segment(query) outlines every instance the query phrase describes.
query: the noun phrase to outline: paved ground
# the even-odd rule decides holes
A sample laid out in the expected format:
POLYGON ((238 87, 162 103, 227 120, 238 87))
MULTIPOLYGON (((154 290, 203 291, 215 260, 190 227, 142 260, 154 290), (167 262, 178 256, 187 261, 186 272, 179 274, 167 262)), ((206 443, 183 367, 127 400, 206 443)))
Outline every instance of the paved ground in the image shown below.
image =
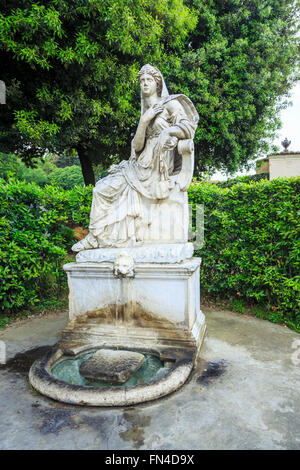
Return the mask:
POLYGON ((189 382, 173 395, 150 403, 127 408, 106 408, 78 407, 57 403, 36 393, 29 385, 27 375, 31 362, 47 350, 43 346, 54 344, 67 321, 66 313, 26 321, 11 326, 0 333, 0 340, 6 341, 8 362, 0 371, 0 449, 169 449, 300 449, 300 367, 297 363, 296 339, 300 350, 300 336, 284 327, 254 318, 229 312, 206 309, 208 332, 201 354, 201 359, 189 382), (37 348, 34 352, 26 353, 31 348, 37 348))

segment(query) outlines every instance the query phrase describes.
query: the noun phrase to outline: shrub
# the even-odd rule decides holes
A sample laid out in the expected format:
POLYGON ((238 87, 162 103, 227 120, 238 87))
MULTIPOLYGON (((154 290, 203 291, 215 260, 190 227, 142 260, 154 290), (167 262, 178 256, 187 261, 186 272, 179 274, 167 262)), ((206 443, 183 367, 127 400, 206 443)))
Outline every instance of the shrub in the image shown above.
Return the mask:
POLYGON ((3 178, 7 179, 9 173, 16 173, 18 169, 20 162, 19 158, 14 154, 7 154, 0 152, 0 177, 3 178))
POLYGON ((31 183, 33 182, 40 186, 44 186, 49 183, 49 178, 45 171, 44 171, 42 167, 34 168, 27 168, 24 163, 21 162, 21 163, 18 169, 17 176, 18 179, 26 182, 31 183))
POLYGON ((38 161, 36 163, 36 168, 28 168, 20 159, 17 155, 11 154, 5 154, 0 152, 0 178, 4 178, 7 181, 12 174, 19 180, 29 182, 29 183, 34 182, 40 186, 44 186, 50 182, 49 173, 55 169, 55 165, 52 164, 46 160, 38 161))
POLYGON ((230 188, 236 184, 245 183, 257 182, 263 180, 268 179, 269 175, 269 173, 259 173, 261 174, 246 175, 229 179, 225 181, 221 181, 215 182, 219 187, 226 188, 230 188))
POLYGON ((12 179, 8 183, 0 179, 0 301, 1 309, 10 312, 15 311, 25 306, 38 302, 39 298, 59 292, 66 283, 62 268, 67 252, 75 241, 73 231, 70 227, 74 224, 87 224, 91 192, 91 188, 76 188, 71 191, 65 191, 56 187, 46 186, 42 188, 33 183, 29 184, 12 179))
MULTIPOLYGON (((75 186, 84 186, 84 182, 80 165, 74 164, 71 166, 58 167, 52 162, 53 158, 49 155, 40 160, 33 162, 35 166, 34 168, 28 168, 25 164, 17 155, 11 154, 5 154, 0 152, 0 178, 8 180, 11 175, 22 181, 30 183, 34 182, 40 186, 44 186, 51 183, 53 185, 58 186, 64 189, 71 189, 75 186)), ((62 165, 72 160, 61 156, 61 160, 58 159, 59 163, 62 165)))
POLYGON ((203 294, 208 296, 236 299, 268 307, 270 321, 282 321, 300 328, 300 306, 299 302, 300 280, 299 272, 300 258, 300 221, 299 217, 300 197, 300 178, 280 178, 272 181, 264 180, 248 184, 240 183, 228 188, 223 188, 211 183, 193 184, 189 190, 189 201, 194 204, 204 204, 204 218, 205 240, 204 245, 196 254, 202 257, 201 280, 203 294))
MULTIPOLYGON (((192 184, 189 190, 189 201, 193 204, 204 204, 204 216, 205 238, 204 246, 194 254, 202 257, 201 276, 202 295, 215 298, 230 299, 235 310, 243 311, 245 302, 254 304, 260 316, 265 316, 262 312, 266 307, 269 320, 284 322, 295 328, 300 328, 300 307, 299 302, 300 278, 299 274, 300 254, 300 225, 299 218, 300 196, 300 178, 285 178, 269 181, 264 179, 258 182, 239 183, 227 189, 208 182, 192 184)), ((78 225, 84 228, 88 227, 93 187, 74 187, 71 191, 47 185, 43 188, 36 185, 14 180, 7 182, 0 180, 0 302, 2 311, 12 312, 55 294, 66 286, 66 277, 62 269, 68 252, 75 240, 72 228, 78 225)))
POLYGON ((84 182, 81 167, 74 165, 62 168, 56 168, 50 175, 52 184, 59 186, 65 189, 71 189, 75 186, 84 186, 84 182))

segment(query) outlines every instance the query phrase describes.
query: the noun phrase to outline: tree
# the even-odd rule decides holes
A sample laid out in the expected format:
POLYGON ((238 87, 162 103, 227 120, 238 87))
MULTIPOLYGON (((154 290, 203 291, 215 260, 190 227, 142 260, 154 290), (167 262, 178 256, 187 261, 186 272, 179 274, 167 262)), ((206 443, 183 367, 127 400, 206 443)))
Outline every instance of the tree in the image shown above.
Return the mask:
POLYGON ((164 0, 158 2, 151 0, 52 0, 38 4, 32 1, 0 0, 0 60, 3 65, 3 78, 7 86, 7 105, 2 105, 0 151, 18 150, 27 163, 47 149, 56 152, 75 149, 79 156, 86 185, 94 182, 92 162, 105 165, 122 158, 128 158, 131 138, 138 122, 139 104, 136 74, 141 65, 148 62, 161 69, 171 93, 186 93, 195 104, 200 117, 196 138, 196 172, 221 169, 233 172, 246 165, 248 161, 269 148, 268 140, 279 126, 278 113, 297 76, 297 67, 299 63, 299 40, 297 36, 297 22, 299 15, 299 2, 294 0, 164 0))
MULTIPOLYGON (((58 168, 54 164, 50 162, 48 156, 36 161, 37 162, 32 162, 32 167, 28 168, 25 163, 20 160, 17 155, 13 154, 5 154, 0 152, 0 178, 7 180, 12 176, 16 177, 18 180, 22 181, 33 182, 41 186, 43 186, 50 183, 51 178, 53 174, 58 168)), ((81 179, 80 184, 83 183, 81 174, 81 179)), ((58 181, 56 185, 64 186, 60 185, 58 181)))
POLYGON ((189 37, 190 44, 182 56, 180 63, 170 73, 168 82, 173 91, 186 93, 193 101, 200 115, 199 125, 195 140, 197 160, 196 171, 201 172, 218 169, 232 173, 247 165, 248 161, 270 150, 270 140, 280 126, 278 115, 280 109, 286 105, 286 99, 293 84, 299 77, 299 35, 299 0, 189 0, 188 5, 197 9, 198 17, 197 26, 189 37))
MULTIPOLYGON (((1 9, 0 20, 0 60, 7 89, 7 105, 2 107, 0 151, 17 151, 28 164, 47 149, 56 152, 70 149, 78 152, 86 185, 95 181, 91 162, 106 161, 127 152, 130 136, 138 120, 139 109, 137 94, 136 76, 140 66, 147 62, 164 63, 168 60, 164 44, 169 45, 170 50, 179 50, 183 40, 196 24, 196 15, 180 0, 162 0, 158 2, 151 0, 52 0, 44 2, 9 0, 0 0, 1 9)), ((173 58, 170 53, 169 60, 173 63, 173 58)))
POLYGON ((53 162, 57 167, 62 168, 63 168, 75 165, 80 167, 80 162, 77 154, 75 150, 74 150, 73 154, 69 148, 69 151, 58 154, 48 154, 49 156, 51 155, 51 158, 53 162))

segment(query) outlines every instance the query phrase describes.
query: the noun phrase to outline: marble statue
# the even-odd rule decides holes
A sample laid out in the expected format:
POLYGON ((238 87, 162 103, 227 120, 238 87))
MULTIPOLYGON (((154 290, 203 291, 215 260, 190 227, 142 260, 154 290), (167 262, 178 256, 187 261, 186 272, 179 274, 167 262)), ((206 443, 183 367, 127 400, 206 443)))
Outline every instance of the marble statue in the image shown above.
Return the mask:
MULTIPOLYGON (((191 180, 193 172, 193 138, 197 125, 199 117, 193 103, 184 94, 169 95, 162 75, 158 69, 146 63, 138 73, 138 80, 141 91, 141 116, 136 133, 132 141, 130 159, 110 167, 108 176, 98 181, 93 191, 93 197, 90 218, 89 233, 85 238, 74 245, 72 249, 77 252, 95 248, 132 246, 153 241, 153 235, 150 235, 151 227, 155 213, 152 206, 160 204, 164 212, 163 218, 167 221, 167 212, 172 203, 187 206, 187 197, 183 197, 191 180)), ((172 241, 175 237, 170 235, 168 241, 172 241)), ((180 237, 179 242, 188 241, 180 237)), ((177 213, 177 218, 184 217, 177 213)))
POLYGON ((163 77, 158 69, 147 64, 137 73, 141 91, 141 115, 137 130, 132 142, 130 159, 110 168, 108 176, 97 183, 93 191, 89 231, 86 237, 72 247, 77 252, 76 261, 63 265, 68 277, 69 295, 69 322, 51 353, 34 362, 29 373, 30 384, 39 392, 55 400, 78 405, 105 406, 127 406, 155 399, 177 390, 188 378, 196 362, 206 331, 205 318, 200 308, 200 271, 201 259, 193 256, 194 248, 188 237, 189 214, 187 190, 192 179, 194 166, 193 139, 199 117, 192 102, 184 95, 169 95, 163 77), (135 384, 134 374, 137 370, 146 377, 153 367, 144 356, 149 354, 162 363, 156 376, 135 384), (71 363, 73 359, 80 361, 78 380, 69 380, 71 363), (66 374, 62 377, 54 374, 56 364, 64 365, 66 374), (98 382, 107 382, 104 387, 98 382), (89 384, 83 384, 83 380, 88 380, 89 384), (143 366, 147 373, 141 372, 143 366))
POLYGON ((31 367, 29 375, 31 385, 41 393, 54 399, 71 404, 98 406, 126 406, 155 399, 177 390, 188 378, 196 362, 206 331, 205 318, 200 308, 200 271, 201 259, 193 256, 194 248, 188 237, 189 214, 187 190, 192 179, 194 162, 193 139, 198 121, 198 115, 191 101, 183 94, 169 95, 163 77, 158 69, 147 64, 137 73, 141 91, 141 117, 132 143, 130 159, 110 168, 108 176, 100 180, 94 188, 90 219, 89 232, 85 238, 74 245, 72 250, 77 251, 76 262, 66 263, 63 268, 68 275, 70 320, 52 354, 36 361, 31 367), (141 384, 120 386, 126 380, 131 380, 136 370, 141 371, 141 363, 149 371, 151 367, 143 359, 146 354, 156 356, 168 369, 165 374, 141 384), (69 381, 70 359, 80 359, 85 353, 93 355, 80 364, 78 382, 69 381), (65 363, 67 374, 65 378, 55 376, 53 365, 65 363), (95 382, 118 382, 115 386, 91 385, 95 382), (92 383, 82 386, 83 377, 92 383))

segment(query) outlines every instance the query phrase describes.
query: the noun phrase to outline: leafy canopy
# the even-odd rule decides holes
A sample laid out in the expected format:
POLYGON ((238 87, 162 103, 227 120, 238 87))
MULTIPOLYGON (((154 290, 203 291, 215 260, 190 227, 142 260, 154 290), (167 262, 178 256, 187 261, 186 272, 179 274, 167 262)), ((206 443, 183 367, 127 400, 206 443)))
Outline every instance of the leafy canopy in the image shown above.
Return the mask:
POLYGON ((120 152, 128 143, 128 139, 137 121, 139 109, 136 76, 141 64, 148 62, 166 62, 167 51, 163 47, 164 43, 174 50, 180 48, 181 42, 195 26, 197 16, 180 0, 163 0, 157 3, 150 0, 53 0, 39 3, 31 1, 20 2, 16 0, 8 2, 1 0, 0 29, 0 57, 4 72, 3 78, 7 86, 7 104, 2 122, 2 151, 12 150, 12 145, 19 150, 28 163, 40 149, 48 148, 58 151, 68 148, 80 150, 85 158, 98 160, 120 152))
POLYGON ((200 116, 199 127, 195 136, 198 173, 215 169, 221 169, 233 172, 245 165, 252 158, 269 149, 268 140, 279 126, 278 113, 297 76, 297 67, 299 63, 299 42, 297 38, 299 3, 292 0, 163 0, 59 0, 39 1, 0 0, 0 60, 3 65, 3 78, 7 86, 7 106, 2 106, 0 151, 20 151, 25 162, 30 163, 33 157, 47 149, 58 152, 68 149, 78 151, 86 183, 93 182, 92 163, 107 165, 114 160, 128 157, 131 139, 139 117, 139 96, 136 75, 141 65, 147 62, 160 67, 171 93, 186 93, 195 104, 200 116))
POLYGON ((186 93, 195 104, 200 116, 199 126, 196 136, 196 152, 198 159, 198 171, 221 169, 232 173, 247 164, 249 160, 270 150, 270 142, 280 124, 278 111, 286 105, 287 94, 299 76, 299 38, 296 33, 299 29, 299 1, 288 0, 190 0, 189 4, 198 10, 198 23, 189 38, 190 46, 185 50, 177 67, 172 70, 169 81, 173 91, 186 93))

